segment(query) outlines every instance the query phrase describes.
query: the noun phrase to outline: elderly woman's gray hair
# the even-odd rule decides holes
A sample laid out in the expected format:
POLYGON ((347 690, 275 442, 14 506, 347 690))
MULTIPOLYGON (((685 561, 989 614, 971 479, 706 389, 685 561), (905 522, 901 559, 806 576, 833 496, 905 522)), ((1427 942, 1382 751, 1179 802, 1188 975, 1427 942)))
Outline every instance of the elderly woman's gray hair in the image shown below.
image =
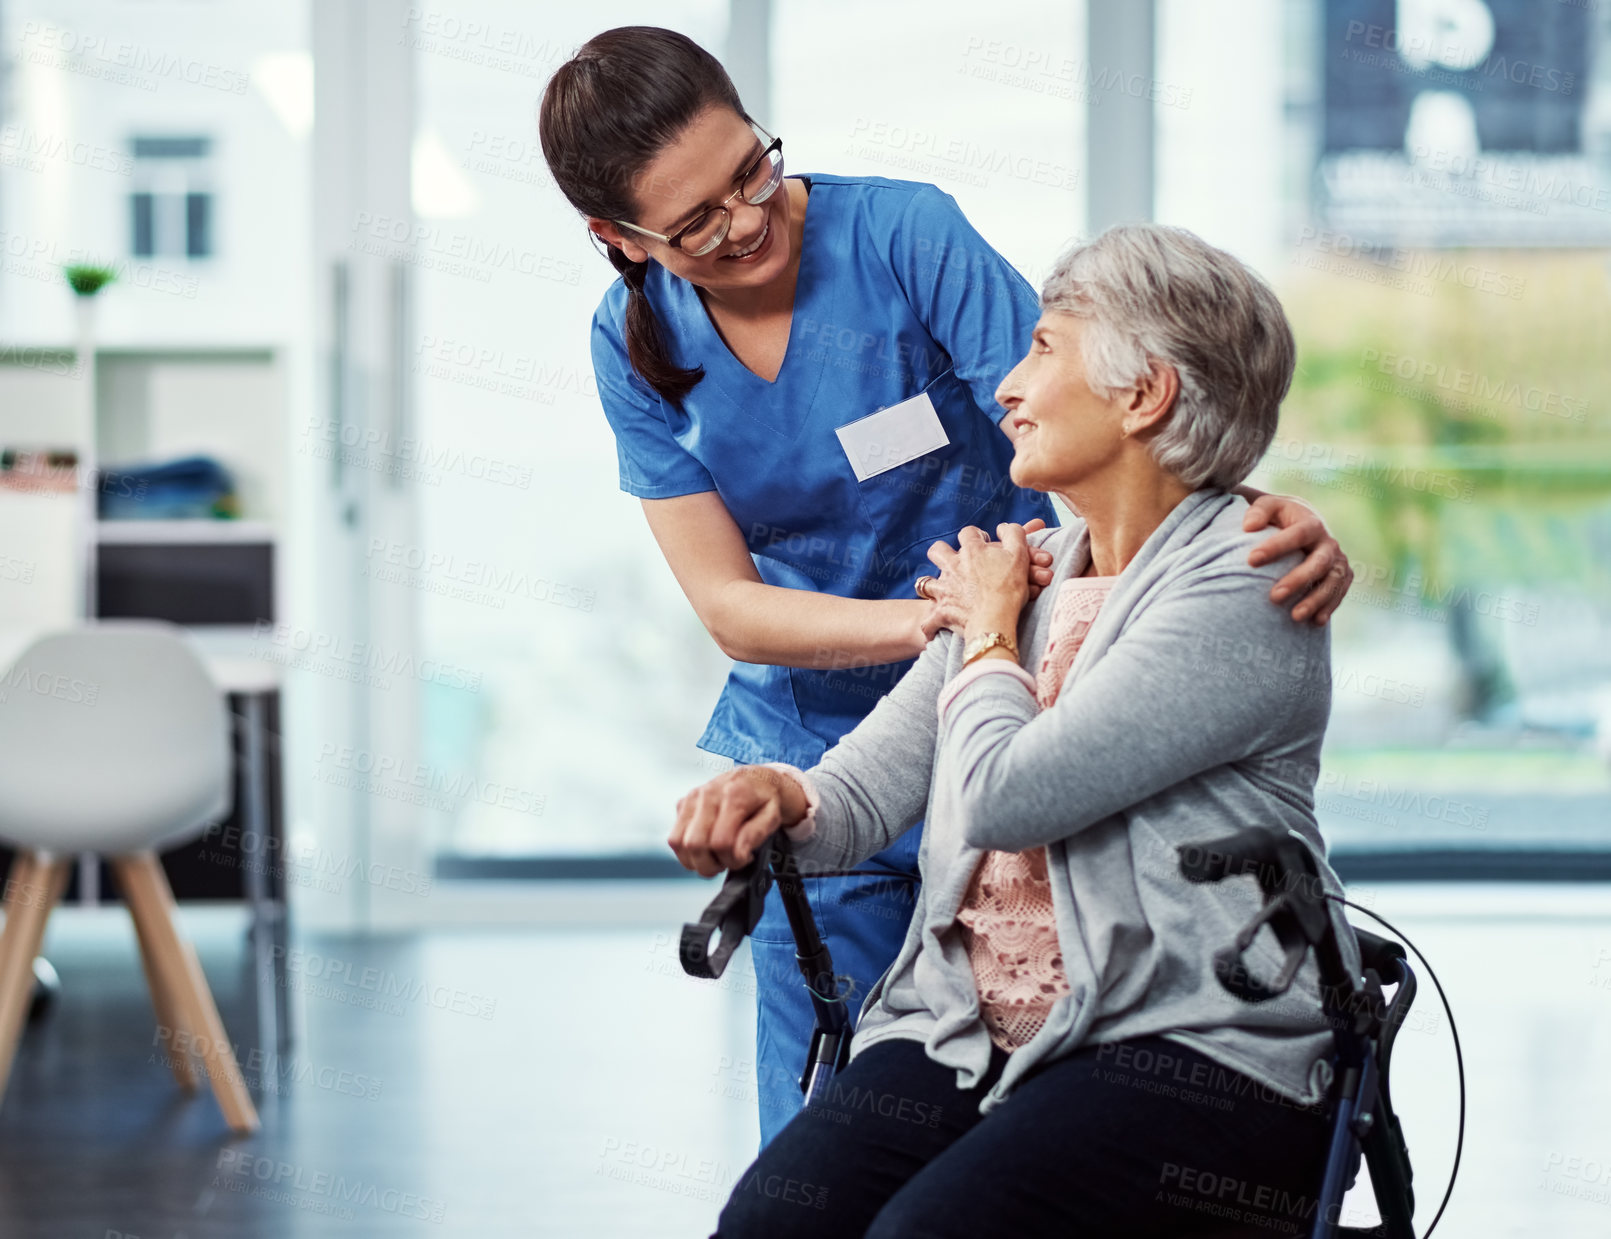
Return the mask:
POLYGON ((1148 224, 1115 226, 1064 254, 1042 288, 1042 308, 1086 319, 1081 343, 1087 381, 1092 389, 1112 396, 1147 375, 1155 363, 1163 362, 1176 370, 1181 387, 1174 408, 1150 445, 1159 466, 1189 486, 1234 488, 1248 476, 1271 444, 1294 367, 1295 347, 1288 321, 1274 292, 1239 260, 1183 229, 1148 224))

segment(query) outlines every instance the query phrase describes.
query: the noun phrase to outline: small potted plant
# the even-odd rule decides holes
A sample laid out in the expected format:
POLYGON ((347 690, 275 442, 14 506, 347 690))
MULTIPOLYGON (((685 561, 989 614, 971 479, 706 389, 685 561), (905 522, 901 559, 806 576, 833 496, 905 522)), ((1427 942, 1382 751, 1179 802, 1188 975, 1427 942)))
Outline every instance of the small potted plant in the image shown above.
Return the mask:
POLYGON ((96 612, 94 585, 97 558, 98 474, 96 443, 95 314, 97 293, 116 278, 115 269, 95 264, 66 264, 62 271, 75 296, 78 337, 75 352, 75 364, 81 387, 77 433, 73 436, 78 446, 79 476, 78 484, 82 498, 82 516, 80 613, 87 620, 94 620, 96 612))
POLYGON ((76 364, 80 367, 89 365, 93 357, 95 312, 93 300, 102 288, 116 279, 116 272, 113 268, 92 264, 67 264, 61 269, 75 296, 75 307, 77 312, 78 342, 76 364))
POLYGON ((89 264, 71 264, 63 266, 63 272, 74 293, 83 298, 92 297, 105 285, 115 280, 116 274, 112 268, 89 264))

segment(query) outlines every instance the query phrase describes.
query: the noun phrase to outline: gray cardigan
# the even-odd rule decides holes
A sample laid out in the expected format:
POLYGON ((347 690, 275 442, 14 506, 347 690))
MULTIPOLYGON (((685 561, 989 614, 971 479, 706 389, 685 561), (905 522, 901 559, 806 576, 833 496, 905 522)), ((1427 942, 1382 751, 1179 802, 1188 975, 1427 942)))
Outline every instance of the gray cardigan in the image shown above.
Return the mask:
MULTIPOLYGON (((1328 630, 1297 622, 1267 594, 1297 556, 1252 569, 1247 552, 1265 536, 1243 533, 1244 499, 1205 488, 1175 507, 1116 581, 1053 706, 1045 712, 1017 676, 985 673, 962 688, 939 723, 936 701, 963 661, 961 636, 943 630, 869 716, 805 773, 821 799, 813 828, 792 846, 805 867, 848 868, 880 850, 922 819, 921 886, 903 949, 864 1002, 852 1053, 893 1037, 920 1040, 933 1060, 956 1069, 959 1088, 973 1087, 987 1067, 991 1051, 969 958, 953 922, 982 851, 1047 847, 1054 916, 1071 993, 1058 1000, 1040 1034, 1016 1052, 981 1108, 992 1109, 1034 1065, 1086 1046, 1161 1033, 1299 1104, 1318 1103, 1329 1084, 1332 1036, 1323 1023, 1312 956, 1285 997, 1253 1006, 1224 992, 1212 973, 1212 957, 1258 909, 1260 898, 1250 877, 1197 887, 1179 877, 1175 848, 1254 825, 1297 834, 1323 858, 1312 802, 1331 691, 1328 630)), ((1024 667, 1039 666, 1058 585, 1086 570, 1089 536, 1078 520, 1030 538, 1054 553, 1053 584, 1021 614, 1017 637, 1024 667)), ((1281 953, 1266 930, 1246 958, 1267 979, 1280 968, 1281 953)), ((1342 893, 1334 872, 1318 860, 1328 890, 1342 893)), ((1358 969, 1354 938, 1343 934, 1349 967, 1358 969)))

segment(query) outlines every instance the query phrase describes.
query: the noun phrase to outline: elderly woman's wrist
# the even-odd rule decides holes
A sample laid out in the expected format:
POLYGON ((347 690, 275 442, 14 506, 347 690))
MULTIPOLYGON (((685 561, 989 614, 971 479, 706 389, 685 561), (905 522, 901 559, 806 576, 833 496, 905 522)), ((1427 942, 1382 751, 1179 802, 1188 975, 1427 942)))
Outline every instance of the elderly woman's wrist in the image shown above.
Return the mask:
POLYGON ((807 775, 797 767, 784 762, 771 762, 755 768, 767 772, 779 792, 780 825, 796 841, 808 837, 815 831, 815 815, 819 805, 818 796, 807 775))
POLYGON ((964 634, 965 638, 969 640, 987 633, 997 632, 1012 636, 1016 633, 1019 612, 1017 608, 1009 609, 1005 607, 990 607, 975 610, 970 613, 964 634))

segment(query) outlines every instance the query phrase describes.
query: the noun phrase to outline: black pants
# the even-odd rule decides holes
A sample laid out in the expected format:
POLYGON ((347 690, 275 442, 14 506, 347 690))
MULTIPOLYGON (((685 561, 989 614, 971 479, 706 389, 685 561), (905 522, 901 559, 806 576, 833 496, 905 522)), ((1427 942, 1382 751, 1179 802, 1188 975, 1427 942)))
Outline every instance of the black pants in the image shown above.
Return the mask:
POLYGON ((988 1235, 1056 1239, 1197 1235, 1306 1235, 1314 1217, 1331 1126, 1322 1113, 1303 1108, 1181 1045, 1154 1037, 1078 1051, 1035 1072, 986 1117, 977 1109, 1008 1057, 995 1049, 987 1076, 974 1090, 958 1090, 955 1071, 932 1062, 916 1040, 885 1041, 860 1054, 835 1081, 827 1100, 798 1114, 740 1177, 719 1221, 719 1239, 854 1239, 976 1239, 988 1235))

